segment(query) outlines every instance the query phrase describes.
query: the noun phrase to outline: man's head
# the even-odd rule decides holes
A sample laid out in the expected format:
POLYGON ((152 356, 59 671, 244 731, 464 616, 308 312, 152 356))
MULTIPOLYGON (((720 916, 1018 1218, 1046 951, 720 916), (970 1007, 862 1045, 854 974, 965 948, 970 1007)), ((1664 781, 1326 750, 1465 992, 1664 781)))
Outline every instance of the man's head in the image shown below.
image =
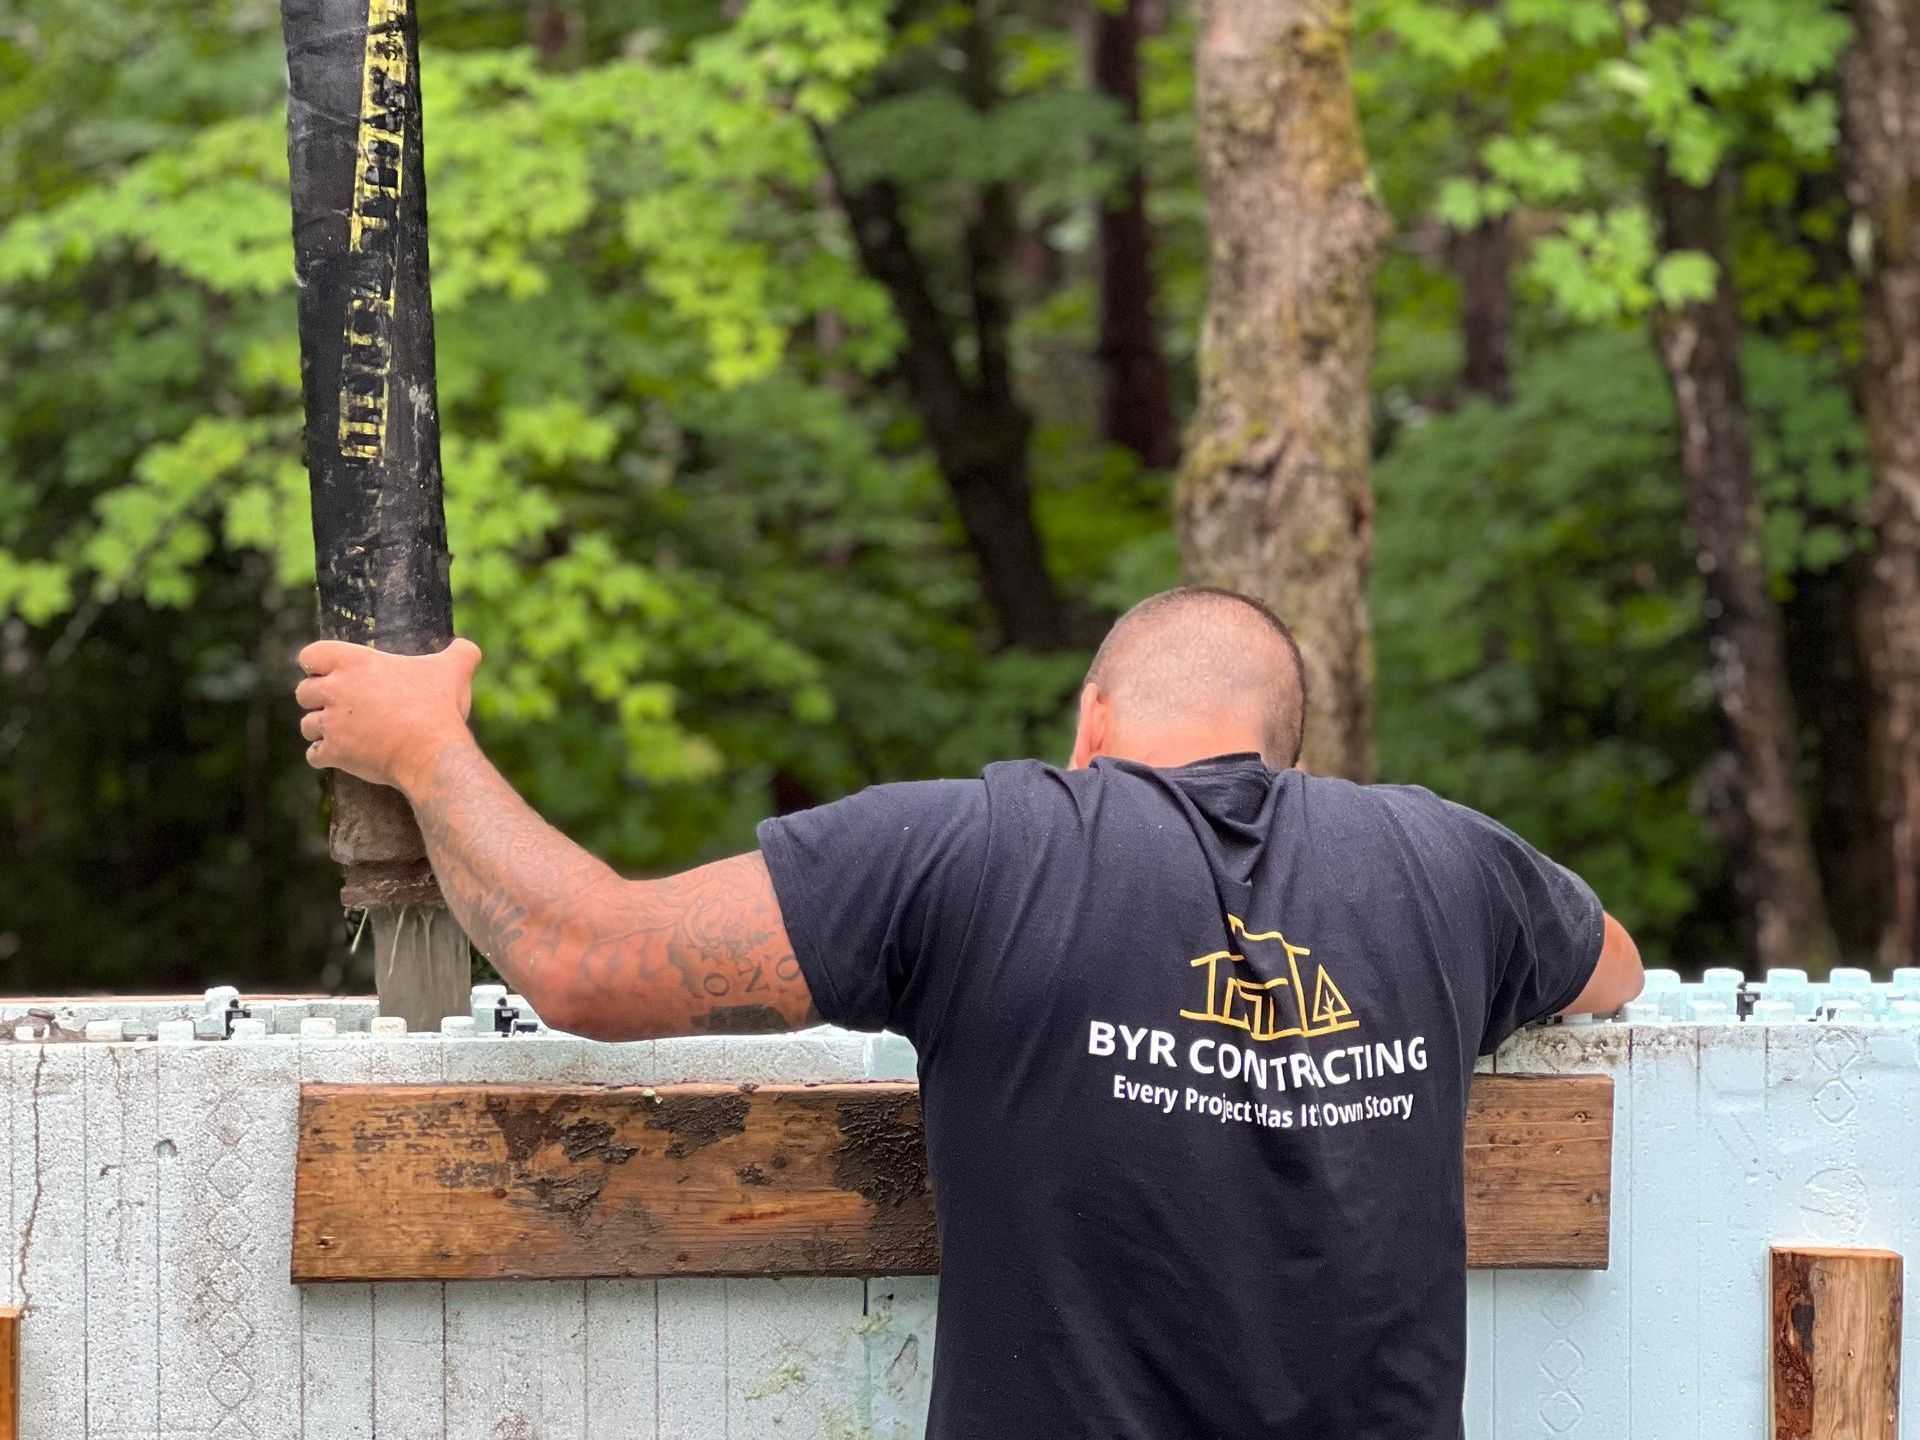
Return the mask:
POLYGON ((1287 626, 1261 602, 1231 591, 1206 587, 1182 587, 1149 597, 1117 620, 1096 655, 1082 690, 1072 765, 1080 768, 1102 755, 1168 767, 1223 753, 1255 750, 1274 769, 1290 768, 1298 760, 1304 728, 1305 676, 1299 650, 1287 626))

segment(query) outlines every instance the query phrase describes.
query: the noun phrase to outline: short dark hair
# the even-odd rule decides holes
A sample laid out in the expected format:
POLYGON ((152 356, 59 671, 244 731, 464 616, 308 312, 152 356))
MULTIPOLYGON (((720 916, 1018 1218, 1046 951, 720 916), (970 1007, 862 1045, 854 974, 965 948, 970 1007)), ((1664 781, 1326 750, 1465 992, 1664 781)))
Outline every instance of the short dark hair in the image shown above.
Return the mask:
POLYGON ((1093 658, 1085 680, 1110 692, 1114 687, 1114 665, 1140 627, 1173 618, 1171 613, 1195 607, 1231 606, 1250 612, 1282 645, 1289 662, 1289 683, 1283 682, 1266 706, 1268 747, 1284 768, 1297 762, 1303 743, 1308 691, 1306 673, 1300 648, 1290 628, 1269 606, 1252 596, 1228 588, 1204 585, 1184 585, 1150 596, 1136 604, 1116 621, 1093 658))

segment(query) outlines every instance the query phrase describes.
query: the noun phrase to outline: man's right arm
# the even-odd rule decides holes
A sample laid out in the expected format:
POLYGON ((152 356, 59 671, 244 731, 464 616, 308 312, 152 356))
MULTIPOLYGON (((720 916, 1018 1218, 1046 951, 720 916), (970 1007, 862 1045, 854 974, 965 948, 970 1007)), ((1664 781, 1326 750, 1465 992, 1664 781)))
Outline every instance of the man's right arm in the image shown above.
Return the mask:
POLYGON ((339 642, 318 642, 300 655, 307 677, 296 691, 310 763, 401 789, 414 807, 443 897, 468 936, 548 1023, 570 1032, 607 1040, 800 1028, 819 1022, 764 861, 756 852, 659 880, 627 880, 541 819, 486 759, 465 723, 470 682, 480 652, 463 641, 434 656, 399 656, 339 642))
POLYGON ((1603 916, 1603 936, 1600 956, 1591 976, 1577 997, 1560 1014, 1611 1014, 1643 992, 1645 979, 1644 971, 1636 944, 1623 926, 1609 914, 1603 916))
POLYGON ((397 777, 413 806, 446 902, 471 939, 551 1026, 592 1038, 622 1040, 697 1034, 784 1032, 821 1022, 791 944, 764 859, 755 851, 657 880, 627 880, 543 821, 498 773, 463 727, 418 775, 397 777))

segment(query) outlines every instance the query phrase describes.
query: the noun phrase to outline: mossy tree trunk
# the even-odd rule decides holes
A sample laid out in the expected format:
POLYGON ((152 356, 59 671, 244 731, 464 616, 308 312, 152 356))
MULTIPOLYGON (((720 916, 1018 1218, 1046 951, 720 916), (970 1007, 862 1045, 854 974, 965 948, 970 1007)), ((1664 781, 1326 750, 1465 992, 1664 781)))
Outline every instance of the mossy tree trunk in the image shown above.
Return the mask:
POLYGON ((1675 400, 1688 498, 1687 512, 1704 584, 1711 679, 1727 747, 1735 763, 1727 767, 1741 843, 1736 849, 1737 888, 1751 911, 1759 957, 1765 966, 1828 966, 1838 957, 1799 787, 1800 754, 1781 610, 1771 591, 1762 545, 1762 511, 1754 474, 1750 422, 1739 355, 1740 321, 1729 272, 1725 214, 1728 173, 1696 187, 1671 174, 1664 155, 1657 158, 1653 199, 1668 250, 1700 252, 1715 262, 1719 276, 1713 296, 1659 313, 1653 329, 1675 400))
POLYGON ((1863 612, 1866 649, 1876 696, 1879 766, 1892 871, 1894 964, 1920 965, 1920 0, 1855 0, 1857 40, 1844 68, 1849 196, 1860 236, 1866 355, 1859 386, 1875 470, 1870 512, 1876 539, 1863 612))
POLYGON ((1372 771, 1372 644, 1367 598, 1373 507, 1368 479, 1373 281, 1386 226, 1370 177, 1347 67, 1350 15, 1346 4, 1309 5, 1299 0, 1203 0, 1199 8, 1197 131, 1212 247, 1208 301, 1201 343, 1198 408, 1177 495, 1177 520, 1185 568, 1194 582, 1228 586, 1268 601, 1294 628, 1307 662, 1309 700, 1304 765, 1315 772, 1368 779, 1372 771))

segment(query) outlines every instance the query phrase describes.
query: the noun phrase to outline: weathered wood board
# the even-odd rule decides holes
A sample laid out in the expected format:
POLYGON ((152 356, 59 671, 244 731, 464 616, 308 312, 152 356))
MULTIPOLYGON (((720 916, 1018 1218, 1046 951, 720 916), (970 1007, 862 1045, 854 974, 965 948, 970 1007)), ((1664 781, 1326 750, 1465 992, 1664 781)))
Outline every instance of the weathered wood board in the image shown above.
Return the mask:
POLYGON ((1887 1250, 1822 1247, 1773 1247, 1770 1253, 1771 1415, 1773 1440, 1898 1440, 1903 1266, 1901 1255, 1887 1250))
POLYGON ((0 1440, 19 1440, 19 1340, 20 1312, 17 1307, 0 1307, 0 1440))
MULTIPOLYGON (((306 1085, 301 1095, 292 1252, 294 1281, 913 1275, 935 1273, 938 1261, 916 1086, 900 1082, 816 1086, 306 1085)), ((1607 1266, 1613 1082, 1607 1075, 1538 1077, 1482 1077, 1471 1095, 1466 1156, 1470 1262, 1479 1266, 1595 1269, 1607 1266)))
POLYGON ((1613 1081, 1608 1075, 1569 1075, 1550 1077, 1480 1076, 1470 1091, 1466 1140, 1466 1211, 1469 1267, 1603 1270, 1608 1267, 1611 1212, 1613 1081))

